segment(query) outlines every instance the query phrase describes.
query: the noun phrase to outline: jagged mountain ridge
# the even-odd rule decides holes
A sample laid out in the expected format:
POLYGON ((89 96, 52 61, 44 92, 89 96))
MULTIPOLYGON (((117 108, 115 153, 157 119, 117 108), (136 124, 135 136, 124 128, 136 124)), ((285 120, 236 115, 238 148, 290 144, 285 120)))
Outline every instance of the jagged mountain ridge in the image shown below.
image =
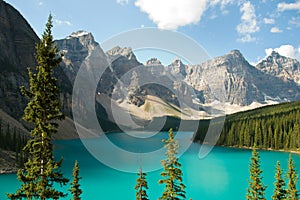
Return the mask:
MULTIPOLYGON (((250 65, 239 51, 232 51, 227 54, 198 65, 185 65, 178 58, 168 66, 163 66, 159 60, 151 59, 144 65, 139 62, 130 47, 123 48, 116 47, 106 52, 102 50, 100 45, 96 42, 92 34, 84 31, 78 31, 63 39, 56 41, 58 47, 64 54, 63 61, 55 73, 62 91, 61 98, 63 102, 64 111, 68 116, 72 117, 71 104, 72 86, 81 65, 91 69, 99 62, 105 71, 98 84, 97 92, 102 95, 97 103, 101 104, 101 99, 106 99, 125 112, 129 112, 133 115, 140 111, 138 117, 142 118, 143 114, 147 114, 149 107, 154 109, 159 103, 162 109, 168 109, 169 114, 184 112, 179 107, 177 95, 179 94, 184 102, 183 106, 192 105, 191 115, 199 117, 196 112, 203 111, 201 105, 209 104, 218 101, 224 103, 246 106, 256 102, 263 104, 271 100, 276 102, 293 101, 299 99, 299 88, 297 84, 299 80, 299 62, 275 54, 255 67, 250 65), (154 82, 162 81, 163 85, 147 85, 139 87, 143 80, 143 72, 136 69, 138 66, 149 74, 148 78, 154 82), (194 89, 190 92, 188 85, 194 89), (126 73, 128 79, 123 79, 126 73), (172 91, 165 89, 170 87, 172 91), (131 111, 127 110, 130 105, 131 111)), ((26 101, 19 91, 19 86, 28 84, 28 79, 26 68, 30 66, 34 69, 36 64, 34 59, 35 43, 39 40, 30 26, 17 10, 0 0, 0 48, 0 67, 1 71, 0 78, 0 108, 13 117, 20 121, 26 101)), ((97 106, 104 114, 105 121, 110 110, 106 107, 97 106)), ((152 113, 152 116, 157 116, 157 113, 152 113)), ((164 115, 164 112, 160 111, 160 115, 164 115)), ((113 104, 108 102, 107 106, 113 104)))
POLYGON ((295 59, 290 58, 283 56, 282 56, 278 53, 274 51, 272 53, 256 65, 256 68, 266 73, 280 78, 286 81, 293 81, 299 85, 300 85, 300 62, 295 59))
MULTIPOLYGON (((167 66, 163 66, 158 59, 152 58, 143 65, 137 61, 136 57, 130 48, 126 47, 125 48, 116 47, 104 53, 106 54, 101 62, 109 61, 106 72, 99 84, 98 90, 112 98, 120 103, 127 101, 127 103, 136 105, 138 107, 144 104, 147 95, 157 96, 167 102, 173 103, 178 106, 178 100, 174 99, 174 94, 163 87, 156 85, 138 87, 144 75, 134 69, 138 66, 144 66, 149 76, 154 82, 163 79, 168 87, 173 89, 179 93, 186 93, 187 89, 184 87, 184 83, 190 86, 194 89, 195 96, 192 97, 200 103, 205 104, 216 101, 244 106, 257 102, 261 104, 265 104, 277 102, 294 101, 299 99, 300 90, 293 78, 286 79, 285 76, 276 76, 263 70, 262 68, 252 66, 249 63, 238 50, 234 50, 223 56, 219 56, 199 65, 185 65, 179 59, 175 59, 174 62, 167 66), (131 72, 131 76, 126 75, 128 80, 120 80, 126 72, 131 72), (173 78, 171 82, 167 78, 171 75, 173 78), (118 79, 123 85, 116 84, 118 79)), ((288 65, 289 59, 276 55, 282 66, 288 65)), ((264 65, 262 61, 259 65, 264 65)), ((65 39, 69 40, 70 36, 65 39)), ((69 51, 64 49, 62 51, 69 51)))
POLYGON ((281 77, 277 77, 258 69, 251 65, 249 63, 238 50, 234 50, 223 56, 217 57, 199 65, 191 66, 182 64, 182 63, 170 65, 173 71, 179 71, 184 77, 184 81, 193 87, 197 92, 203 92, 204 103, 209 103, 216 100, 222 102, 227 102, 244 106, 254 102, 265 103, 269 100, 281 102, 286 101, 294 101, 300 99, 299 92, 300 92, 299 88, 294 81, 290 80, 289 81, 285 80, 281 77))

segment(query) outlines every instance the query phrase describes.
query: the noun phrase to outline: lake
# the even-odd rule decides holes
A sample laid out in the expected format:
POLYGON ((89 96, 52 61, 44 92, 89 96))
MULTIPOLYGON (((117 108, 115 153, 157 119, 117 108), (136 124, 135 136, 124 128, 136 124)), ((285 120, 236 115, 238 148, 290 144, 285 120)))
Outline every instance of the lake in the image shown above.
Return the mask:
MULTIPOLYGON (((201 145, 193 143, 185 153, 180 158, 184 175, 184 183, 186 186, 186 193, 187 199, 192 198, 195 200, 205 199, 210 200, 221 200, 245 199, 246 189, 248 185, 247 180, 249 176, 248 166, 250 161, 251 150, 238 149, 221 147, 214 147, 210 154, 203 159, 199 159, 198 155, 201 145)), ((71 178, 72 170, 75 160, 78 160, 80 167, 80 174, 83 178, 80 183, 84 192, 81 198, 86 200, 99 199, 114 199, 130 200, 135 199, 135 192, 134 187, 136 183, 137 174, 118 171, 103 164, 93 157, 86 149, 80 139, 73 140, 55 141, 55 154, 57 158, 64 157, 63 170, 66 176, 71 178)), ((288 153, 281 152, 259 151, 261 156, 261 160, 263 172, 263 181, 268 187, 266 191, 268 200, 272 194, 276 161, 279 160, 284 170, 287 168, 288 153)), ((157 184, 160 177, 161 168, 158 170, 147 173, 147 179, 149 188, 148 193, 150 199, 158 199, 162 192, 164 186, 157 184)), ((5 192, 13 192, 17 189, 19 184, 14 173, 7 175, 0 175, 0 199, 6 199, 5 192)), ((130 142, 129 152, 135 149, 134 144, 138 145, 141 150, 141 145, 136 142, 135 139, 129 139, 120 133, 114 133, 109 135, 110 140, 117 145, 125 148, 129 140, 130 142)), ((144 139, 148 143, 142 145, 145 149, 141 152, 146 152, 153 148, 162 148, 161 137, 158 137, 153 137, 148 141, 144 139)), ((300 169, 300 155, 293 155, 298 172, 300 169)), ((86 141, 92 141, 101 144, 101 139, 89 139, 86 141)), ((135 162, 132 167, 137 167, 135 162)), ((163 134, 162 138, 168 134, 163 134)), ((114 154, 110 156, 114 159, 114 154)), ((70 199, 69 195, 66 199, 70 199)))

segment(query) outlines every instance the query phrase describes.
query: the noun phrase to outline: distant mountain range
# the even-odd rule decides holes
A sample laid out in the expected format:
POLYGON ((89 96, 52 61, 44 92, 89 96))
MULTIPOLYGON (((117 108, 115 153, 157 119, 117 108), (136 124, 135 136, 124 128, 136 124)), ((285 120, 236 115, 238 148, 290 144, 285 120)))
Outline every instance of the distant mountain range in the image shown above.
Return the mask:
MULTIPOLYGON (((231 107, 225 111, 229 113, 235 112, 264 105, 282 102, 300 100, 300 94, 299 80, 300 72, 300 63, 296 60, 282 56, 274 52, 255 66, 250 65, 249 63, 238 50, 234 50, 223 56, 217 57, 198 65, 185 65, 179 59, 175 59, 169 66, 163 66, 159 60, 155 58, 149 59, 145 64, 141 64, 137 59, 130 47, 121 48, 116 47, 104 53, 98 43, 94 41, 92 34, 84 31, 79 31, 57 42, 59 49, 65 53, 62 66, 70 80, 74 80, 81 65, 92 65, 86 68, 91 68, 98 63, 107 63, 107 68, 99 83, 98 89, 98 93, 108 98, 113 101, 125 111, 129 109, 131 114, 138 115, 142 114, 150 119, 155 116, 170 115, 175 115, 175 110, 180 110, 184 113, 182 109, 179 105, 179 100, 175 94, 180 95, 188 105, 196 105, 199 107, 218 103, 219 107, 231 107), (173 110, 174 112, 164 113, 157 111, 149 114, 149 106, 154 108, 153 97, 160 99, 160 111, 167 110, 173 110), (148 79, 159 84, 147 85, 143 85, 144 79, 148 79), (162 106, 163 102, 167 102, 168 107, 162 106), (189 93, 190 86, 194 91, 189 93), (159 85, 160 81, 165 84, 159 85), (184 96, 189 96, 189 98, 184 98, 184 96), (148 110, 144 108, 147 106, 148 110)), ((204 115, 192 106, 191 111, 193 117, 201 118, 204 115)), ((189 118, 185 114, 184 117, 189 118)))
MULTIPOLYGON (((264 59, 255 66, 250 65, 249 63, 238 50, 231 51, 227 54, 196 65, 185 65, 177 58, 169 66, 163 66, 158 59, 151 58, 144 64, 139 62, 130 47, 116 47, 106 52, 102 50, 100 45, 95 41, 92 34, 84 31, 77 31, 63 39, 56 41, 58 47, 64 54, 63 60, 60 67, 55 71, 55 75, 58 79, 61 90, 61 99, 63 103, 63 110, 68 117, 69 132, 76 132, 71 122, 72 117, 71 102, 73 84, 76 78, 77 73, 82 65, 93 71, 98 64, 104 71, 97 88, 96 95, 98 114, 99 119, 112 124, 116 123, 112 114, 111 105, 115 106, 121 116, 129 113, 136 121, 142 125, 155 117, 170 116, 180 117, 186 119, 198 119, 214 117, 208 110, 212 108, 223 110, 227 113, 232 113, 274 103, 300 100, 300 61, 282 56, 275 52, 264 59), (157 84, 143 84, 147 79, 157 84)), ((33 68, 36 64, 34 57, 35 44, 40 40, 28 23, 19 12, 5 2, 0 0, 0 108, 6 113, 21 122, 21 117, 27 100, 20 94, 19 88, 22 84, 28 86, 27 66, 33 68)), ((125 121, 118 122, 125 126, 131 126, 125 121)))

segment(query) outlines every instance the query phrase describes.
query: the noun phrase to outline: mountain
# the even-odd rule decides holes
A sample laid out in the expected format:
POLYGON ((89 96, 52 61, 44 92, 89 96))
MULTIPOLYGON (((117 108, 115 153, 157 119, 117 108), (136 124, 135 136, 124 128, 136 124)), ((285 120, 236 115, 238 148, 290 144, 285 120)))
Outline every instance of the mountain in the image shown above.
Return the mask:
MULTIPOLYGON (((95 42, 94 38, 93 38, 92 34, 84 31, 79 31, 73 33, 65 39, 55 41, 59 50, 64 54, 62 63, 61 64, 63 70, 72 84, 73 85, 77 73, 80 67, 85 60, 91 53, 99 44, 95 42)), ((103 52, 100 53, 104 54, 103 52)))
MULTIPOLYGON (((168 66, 163 66, 158 59, 152 58, 143 64, 138 61, 131 47, 116 47, 104 52, 91 33, 84 31, 78 31, 72 33, 64 39, 56 40, 56 44, 63 55, 63 60, 59 68, 54 70, 61 90, 61 99, 63 103, 63 111, 68 117, 68 125, 62 127, 72 127, 72 98, 73 86, 80 70, 84 68, 83 85, 90 86, 96 82, 96 89, 95 94, 87 88, 83 91, 76 108, 82 112, 82 117, 89 117, 85 110, 84 99, 96 100, 96 105, 90 105, 92 110, 96 106, 98 121, 105 122, 107 129, 116 129, 116 124, 120 123, 124 126, 131 126, 127 120, 115 122, 113 112, 113 108, 117 110, 121 117, 129 115, 137 122, 144 125, 156 117, 170 116, 187 119, 200 119, 213 117, 209 110, 225 110, 225 113, 232 113, 274 103, 299 100, 300 96, 299 77, 299 62, 282 56, 274 52, 255 67, 251 65, 238 50, 234 50, 224 55, 196 65, 187 65, 177 58, 168 66)), ((0 71, 0 108, 7 114, 20 121, 27 100, 20 93, 18 88, 22 85, 28 86, 27 66, 34 69, 36 64, 34 59, 35 45, 39 40, 30 26, 17 10, 0 0, 0 71)))
POLYGON ((152 58, 150 59, 147 61, 146 61, 145 65, 147 66, 156 65, 157 66, 162 65, 161 61, 160 61, 156 58, 152 58))
MULTIPOLYGON (((12 127, 22 127, 23 121, 22 122, 23 111, 27 103, 27 99, 20 93, 20 86, 24 85, 28 88, 29 79, 27 70, 28 66, 31 70, 35 70, 36 63, 34 55, 35 55, 35 46, 38 41, 39 43, 39 38, 28 23, 18 11, 2 0, 0 2, 0 77, 0 118, 11 124, 12 127), (6 115, 13 117, 17 121, 10 120, 6 115), (20 124, 16 123, 20 122, 20 124)), ((55 69, 55 75, 58 80, 58 84, 62 92, 61 93, 60 97, 63 104, 63 111, 67 116, 71 117, 71 98, 72 86, 68 79, 63 71, 62 67, 60 67, 55 69)), ((72 129, 73 134, 75 134, 75 129, 72 129)))
POLYGON ((10 115, 16 118, 20 118, 22 114, 20 111, 24 109, 25 99, 20 93, 19 89, 21 85, 28 85, 27 67, 36 65, 34 56, 35 50, 35 44, 39 39, 31 27, 18 11, 8 4, 3 1, 0 1, 0 73, 0 108, 2 109, 10 115))
POLYGON ((292 81, 300 85, 300 63, 296 59, 292 59, 284 56, 282 56, 278 53, 274 51, 270 54, 270 55, 257 64, 256 67, 257 68, 262 71, 273 76, 279 77, 279 78, 284 80, 285 81, 292 81))
POLYGON ((184 78, 184 81, 193 87, 200 94, 198 97, 203 99, 204 103, 210 103, 214 101, 225 102, 244 106, 249 105, 254 102, 264 103, 268 103, 269 100, 280 102, 289 101, 294 101, 300 99, 300 89, 293 81, 285 80, 262 71, 249 64, 243 56, 238 50, 234 50, 223 56, 217 57, 199 65, 190 66, 186 65, 184 70, 181 62, 179 65, 171 65, 173 71, 177 71, 181 73, 184 78))

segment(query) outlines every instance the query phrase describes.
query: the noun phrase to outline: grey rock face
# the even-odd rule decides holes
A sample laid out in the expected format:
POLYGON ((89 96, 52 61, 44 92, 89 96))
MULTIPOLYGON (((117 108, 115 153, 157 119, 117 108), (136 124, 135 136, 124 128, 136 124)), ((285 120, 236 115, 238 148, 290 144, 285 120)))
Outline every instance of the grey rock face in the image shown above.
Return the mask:
POLYGON ((126 47, 122 48, 118 46, 111 49, 112 50, 107 51, 107 55, 112 59, 110 60, 115 60, 120 57, 126 57, 128 61, 129 60, 134 61, 138 62, 137 61, 136 57, 132 51, 133 50, 129 47, 126 47))
POLYGON ((22 115, 22 114, 26 100, 20 93, 20 86, 27 84, 28 77, 27 74, 27 67, 33 67, 36 65, 34 56, 35 48, 35 44, 38 40, 37 36, 21 14, 11 6, 3 1, 0 1, 0 108, 9 114, 16 117, 18 120, 22 115))
POLYGON ((142 65, 141 63, 137 61, 136 57, 133 52, 132 49, 127 47, 123 48, 117 46, 117 47, 114 48, 106 52, 108 59, 110 65, 105 72, 103 76, 103 83, 100 83, 100 85, 109 85, 109 88, 106 88, 100 87, 101 92, 107 94, 115 100, 121 99, 123 100, 127 98, 128 89, 128 85, 124 86, 123 83, 126 80, 121 80, 123 76, 129 77, 132 72, 133 69, 142 65), (119 80, 119 84, 117 84, 118 82, 119 80))
MULTIPOLYGON (((244 106, 256 102, 265 103, 266 100, 275 100, 280 102, 285 101, 293 101, 299 99, 300 90, 294 82, 288 81, 284 81, 277 77, 263 72, 250 65, 239 51, 234 50, 223 56, 217 57, 202 64, 193 66, 186 65, 184 70, 181 69, 181 73, 184 77, 185 82, 192 86, 200 96, 197 97, 205 101, 202 103, 208 103, 216 100, 222 102, 227 102, 244 106)), ((168 66, 174 71, 179 71, 179 65, 173 65, 168 66)))
MULTIPOLYGON (((35 60, 35 46, 40 40, 28 23, 16 9, 3 1, 0 1, 0 75, 0 109, 2 109, 8 114, 18 120, 23 116, 23 111, 28 100, 20 93, 20 86, 25 86, 28 88, 29 79, 27 69, 28 67, 34 70, 37 64, 35 60)), ((62 91, 61 98, 64 103, 63 108, 64 112, 69 116, 71 112, 70 107, 70 92, 72 88, 61 68, 55 68, 54 74, 58 80, 58 84, 62 91)))
POLYGON ((156 58, 153 58, 149 59, 148 62, 147 60, 145 64, 146 66, 149 65, 162 65, 161 61, 160 61, 156 58))
MULTIPOLYGON (((109 65, 106 69, 102 76, 97 90, 121 102, 125 100, 140 107, 144 102, 146 95, 151 95, 158 96, 168 102, 178 105, 177 95, 188 96, 203 103, 210 103, 214 101, 226 102, 243 106, 248 105, 254 102, 265 103, 269 100, 280 102, 299 100, 300 89, 293 80, 295 76, 284 79, 281 78, 282 71, 277 70, 273 73, 258 69, 250 65, 238 50, 234 50, 223 56, 217 57, 199 65, 186 65, 182 63, 180 59, 176 59, 168 66, 163 66, 160 61, 154 58, 150 59, 143 65, 137 61, 136 57, 130 48, 115 47, 101 56, 103 60, 94 61, 95 63, 108 61, 109 65), (153 84, 143 85, 142 82, 148 79, 154 83, 160 83, 164 82, 164 84, 153 84), (135 70, 136 67, 140 67, 144 70, 135 70), (190 87, 194 89, 192 93, 190 87)), ((91 45, 96 43, 82 42, 76 37, 75 41, 77 45, 73 44, 72 47, 80 46, 81 54, 76 55, 76 48, 72 50, 66 49, 66 56, 70 53, 71 61, 77 60, 83 62, 88 58, 89 51, 93 49, 82 45, 82 43, 91 45)), ((287 69, 300 69, 295 64, 296 62, 287 58, 281 58, 277 57, 276 63, 283 63, 279 66, 288 66, 287 69)), ((269 61, 260 65, 266 67, 261 69, 269 68, 269 61)), ((86 33, 85 37, 90 35, 86 33)), ((67 40, 72 40, 68 37, 67 40)))
POLYGON ((299 85, 300 85, 300 62, 295 59, 288 58, 280 55, 277 52, 273 51, 269 56, 256 65, 256 69, 257 68, 262 71, 273 76, 275 76, 286 81, 293 81, 299 85))
MULTIPOLYGON (((81 66, 88 57, 99 44, 95 42, 94 38, 91 33, 88 33, 83 31, 79 31, 71 34, 71 35, 64 39, 58 40, 56 42, 57 46, 62 53, 64 54, 62 63, 61 64, 62 67, 69 80, 73 83, 76 77, 78 71, 81 66)), ((99 53, 106 59, 106 57, 103 51, 99 53)))
MULTIPOLYGON (((243 106, 256 102, 265 103, 268 99, 278 102, 300 100, 300 63, 296 60, 284 57, 274 52, 255 67, 250 65, 239 51, 234 50, 225 55, 214 58, 204 63, 196 65, 184 65, 180 59, 175 59, 169 66, 163 66, 160 61, 154 58, 147 61, 144 65, 139 62, 130 47, 116 47, 104 53, 92 34, 84 31, 77 31, 64 39, 56 41, 58 47, 64 55, 60 68, 55 70, 55 76, 58 78, 64 110, 71 117, 71 100, 73 84, 80 68, 84 67, 86 73, 85 84, 90 84, 94 81, 98 81, 96 92, 103 94, 119 102, 127 102, 139 106, 143 105, 147 95, 157 96, 169 103, 179 104, 178 98, 191 106, 193 100, 204 103, 209 103, 215 101, 226 102, 243 106), (142 84, 147 81, 154 84, 142 84)), ((35 50, 35 45, 39 40, 35 33, 23 17, 13 8, 1 0, 0 3, 0 108, 17 119, 21 118, 26 101, 19 91, 19 86, 28 84, 27 67, 34 69, 36 64, 34 56, 35 50)), ((95 98, 92 93, 89 98, 95 98)), ((85 105, 77 105, 81 108, 85 105)))
POLYGON ((182 63, 180 59, 176 58, 178 59, 176 59, 167 67, 171 69, 171 73, 174 74, 180 74, 185 77, 186 77, 187 73, 186 75, 186 68, 187 66, 182 63))

